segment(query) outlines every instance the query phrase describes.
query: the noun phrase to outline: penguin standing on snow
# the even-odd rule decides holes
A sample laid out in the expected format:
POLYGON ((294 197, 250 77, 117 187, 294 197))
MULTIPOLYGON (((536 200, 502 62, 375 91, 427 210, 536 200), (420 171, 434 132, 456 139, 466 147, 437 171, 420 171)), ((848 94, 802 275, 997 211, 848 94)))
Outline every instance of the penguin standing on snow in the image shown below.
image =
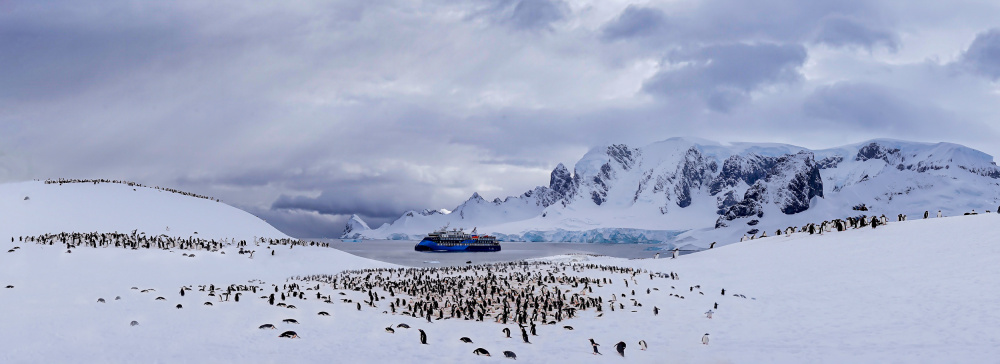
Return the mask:
POLYGON ((640 350, 645 351, 647 348, 647 344, 644 340, 640 340, 638 344, 639 344, 640 350))
POLYGON ((704 345, 708 345, 709 341, 709 334, 707 333, 702 337, 701 341, 704 345))
POLYGON ((524 342, 530 344, 529 338, 527 332, 523 326, 520 327, 521 331, 522 338, 524 342))
POLYGON ((603 355, 599 352, 598 348, 599 344, 594 341, 594 339, 590 338, 592 339, 589 339, 593 349, 593 354, 596 355, 603 355))
POLYGON ((624 342, 621 341, 615 345, 616 350, 619 355, 623 357, 625 356, 624 349, 625 351, 626 345, 624 342))
POLYGON ((505 327, 502 331, 506 336, 506 338, 511 338, 511 333, 509 328, 505 327))
POLYGON ((420 340, 421 344, 427 344, 427 338, 426 334, 422 329, 418 329, 418 330, 420 334, 420 340))

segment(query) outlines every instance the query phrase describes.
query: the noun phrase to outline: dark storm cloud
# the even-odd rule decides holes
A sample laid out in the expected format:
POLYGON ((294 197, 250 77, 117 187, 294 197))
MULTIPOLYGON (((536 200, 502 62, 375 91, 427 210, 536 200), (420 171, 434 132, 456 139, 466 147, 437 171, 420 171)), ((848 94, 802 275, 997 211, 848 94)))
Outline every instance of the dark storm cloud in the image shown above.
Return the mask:
POLYGON ((692 50, 678 51, 668 56, 669 65, 647 80, 643 85, 643 90, 648 93, 661 96, 694 95, 704 100, 711 109, 719 111, 727 111, 735 105, 748 97, 749 93, 763 86, 796 82, 802 78, 799 69, 806 60, 807 52, 801 45, 773 44, 764 43, 758 44, 735 43, 737 44, 714 45, 692 50))
POLYGON ((962 56, 961 62, 973 71, 986 77, 994 81, 1000 79, 1000 28, 995 28, 978 34, 962 56))
POLYGON ((662 32, 666 29, 668 21, 666 14, 661 10, 656 8, 632 5, 628 5, 618 17, 605 24, 602 28, 601 35, 606 40, 614 40, 637 37, 651 36, 662 32))
POLYGON ((814 40, 817 43, 824 44, 835 47, 847 47, 856 46, 871 51, 878 46, 883 46, 892 51, 897 51, 900 45, 899 37, 891 31, 877 28, 867 25, 858 20, 841 16, 831 16, 824 19, 814 40))

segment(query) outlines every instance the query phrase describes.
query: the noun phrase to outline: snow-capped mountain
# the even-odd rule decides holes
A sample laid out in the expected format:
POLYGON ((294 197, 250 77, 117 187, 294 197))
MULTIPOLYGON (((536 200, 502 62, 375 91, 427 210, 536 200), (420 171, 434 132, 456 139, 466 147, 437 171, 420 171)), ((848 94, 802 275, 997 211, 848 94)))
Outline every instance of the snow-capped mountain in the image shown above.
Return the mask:
POLYGON ((723 144, 696 139, 674 138, 642 147, 619 144, 591 149, 577 162, 572 173, 561 163, 552 171, 548 186, 539 186, 518 196, 488 201, 477 193, 449 213, 408 212, 394 222, 375 229, 359 229, 361 219, 352 217, 345 238, 419 239, 423 234, 443 226, 477 228, 480 233, 497 234, 501 239, 519 241, 623 242, 658 242, 707 247, 713 240, 723 245, 737 241, 742 235, 753 235, 793 226, 851 216, 884 214, 893 222, 900 213, 911 219, 921 217, 925 211, 942 210, 945 215, 996 209, 1000 201, 1000 171, 990 155, 953 143, 923 143, 880 139, 823 150, 813 150, 786 144, 746 143, 723 144))

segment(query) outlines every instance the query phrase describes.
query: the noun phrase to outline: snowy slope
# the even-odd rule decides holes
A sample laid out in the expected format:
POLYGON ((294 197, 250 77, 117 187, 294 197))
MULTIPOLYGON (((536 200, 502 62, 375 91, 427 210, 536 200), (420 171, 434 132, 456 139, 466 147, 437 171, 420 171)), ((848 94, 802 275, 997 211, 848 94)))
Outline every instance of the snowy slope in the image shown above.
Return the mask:
POLYGON ((773 234, 775 230, 852 216, 885 214, 891 220, 904 213, 911 219, 929 211, 953 215, 971 211, 995 210, 1000 203, 1000 170, 988 154, 952 143, 922 143, 880 139, 824 150, 811 150, 791 145, 760 143, 736 143, 729 145, 694 139, 674 138, 642 147, 615 145, 591 149, 575 166, 572 174, 561 163, 551 174, 549 186, 538 187, 521 195, 489 201, 476 194, 449 214, 427 215, 410 211, 391 224, 368 230, 351 229, 350 238, 416 239, 441 226, 477 228, 479 232, 494 234, 505 240, 597 242, 659 242, 706 247, 713 241, 728 245, 745 235, 773 234), (869 211, 853 210, 863 203, 869 211))
POLYGON ((144 187, 134 187, 113 183, 86 183, 46 184, 40 181, 0 184, 0 230, 4 235, 21 236, 68 232, 116 232, 126 233, 135 230, 152 235, 163 234, 174 237, 188 237, 193 236, 205 239, 215 239, 232 238, 250 240, 255 237, 284 238, 288 237, 254 215, 222 203, 144 187))
MULTIPOLYGON (((384 299, 377 308, 356 309, 354 303, 324 303, 308 294, 305 300, 289 299, 298 309, 278 308, 248 293, 238 302, 222 302, 196 289, 198 285, 252 284, 267 287, 297 282, 286 277, 309 274, 335 274, 345 269, 387 267, 391 265, 350 257, 331 249, 307 247, 280 248, 274 256, 263 254, 251 259, 242 255, 199 252, 196 258, 181 257, 178 251, 77 248, 71 255, 58 246, 0 243, 21 248, 0 255, 0 284, 15 287, 0 290, 0 306, 13 313, 0 316, 0 362, 270 362, 314 362, 331 360, 355 363, 466 363, 507 361, 498 355, 503 349, 516 352, 521 363, 605 363, 613 360, 631 363, 892 363, 994 362, 1000 351, 1000 314, 993 307, 1000 299, 1000 266, 994 263, 1000 255, 1000 214, 986 214, 892 223, 883 227, 817 235, 799 234, 761 239, 670 259, 629 260, 586 256, 553 257, 548 261, 633 267, 680 275, 678 280, 620 274, 580 267, 560 274, 612 279, 592 292, 609 302, 613 296, 629 306, 612 312, 606 307, 601 318, 592 309, 557 325, 541 325, 531 344, 520 343, 516 326, 451 319, 430 323, 411 317, 387 314, 384 299), (628 343, 625 360, 617 357, 612 346, 620 340, 628 343), (386 334, 383 327, 406 322, 414 328, 386 334), (301 339, 279 339, 277 333, 290 329, 298 332, 301 339), (476 357, 471 351, 478 346, 490 350, 495 357, 476 357), (604 356, 591 355, 590 337, 599 343, 604 356), (419 344, 416 329, 428 332, 428 345, 419 344), (506 339, 500 331, 504 326, 513 329, 515 338, 506 339), (196 287, 182 297, 177 293, 181 284, 196 287), (257 330, 262 323, 276 323, 278 330, 257 330), (639 339, 649 343, 648 351, 637 350, 639 339), (700 338, 709 332, 711 344, 702 346, 700 338), (718 303, 712 320, 703 314, 718 303), (296 318, 301 324, 282 324, 284 318, 296 318), (471 337, 476 344, 460 343, 461 336, 471 337), (129 287, 157 290, 144 293, 129 287), (633 297, 643 306, 629 305, 633 297), (331 316, 316 316, 321 309, 331 316)), ((318 293, 361 301, 365 292, 335 291, 324 284, 318 293)))

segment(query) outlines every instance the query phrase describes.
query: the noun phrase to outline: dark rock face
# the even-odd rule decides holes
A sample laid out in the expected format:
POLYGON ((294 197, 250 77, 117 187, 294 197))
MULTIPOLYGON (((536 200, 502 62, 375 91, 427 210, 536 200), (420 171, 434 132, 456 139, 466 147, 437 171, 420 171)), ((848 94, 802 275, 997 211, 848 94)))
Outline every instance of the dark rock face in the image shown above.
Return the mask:
POLYGON ((561 163, 550 173, 550 178, 549 189, 556 193, 559 196, 563 197, 563 198, 571 196, 575 191, 575 187, 574 180, 569 170, 561 163))
POLYGON ((680 182, 675 186, 676 203, 679 207, 684 208, 690 206, 692 201, 691 194, 691 190, 701 188, 702 185, 711 178, 711 170, 701 153, 697 148, 691 147, 685 154, 683 164, 680 168, 680 182))
POLYGON ((873 142, 860 148, 855 158, 858 161, 865 161, 873 159, 881 159, 889 163, 894 163, 890 160, 901 160, 900 153, 900 149, 896 148, 889 149, 875 142, 873 142))
POLYGON ((833 157, 828 157, 816 162, 820 169, 826 169, 835 168, 845 159, 841 156, 831 156, 833 157))
POLYGON ((607 154, 625 170, 630 170, 634 165, 639 154, 638 149, 630 148, 626 145, 622 144, 616 144, 607 148, 607 154))
POLYGON ((717 208, 718 206, 717 214, 722 215, 726 213, 726 210, 735 205, 738 201, 735 196, 735 191, 729 191, 723 196, 717 198, 717 208))
POLYGON ((729 221, 737 219, 755 216, 759 218, 764 214, 763 208, 764 204, 771 203, 777 204, 780 211, 786 214, 793 214, 804 211, 809 208, 810 200, 814 197, 823 197, 823 185, 819 166, 815 163, 813 153, 804 151, 793 155, 788 155, 775 158, 773 166, 764 172, 765 177, 757 180, 745 193, 742 200, 728 207, 718 220, 715 226, 720 226, 723 220, 729 221))
POLYGON ((741 181, 749 185, 753 185, 756 181, 766 177, 768 171, 775 166, 777 158, 769 157, 763 157, 752 153, 745 156, 735 155, 728 158, 723 162, 722 171, 712 182, 710 186, 710 193, 714 196, 726 188, 735 186, 741 181))

